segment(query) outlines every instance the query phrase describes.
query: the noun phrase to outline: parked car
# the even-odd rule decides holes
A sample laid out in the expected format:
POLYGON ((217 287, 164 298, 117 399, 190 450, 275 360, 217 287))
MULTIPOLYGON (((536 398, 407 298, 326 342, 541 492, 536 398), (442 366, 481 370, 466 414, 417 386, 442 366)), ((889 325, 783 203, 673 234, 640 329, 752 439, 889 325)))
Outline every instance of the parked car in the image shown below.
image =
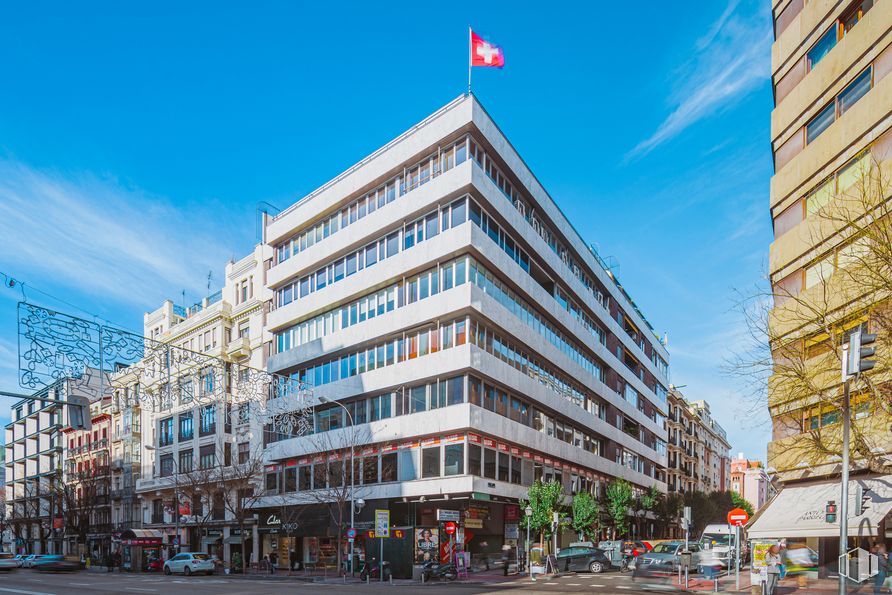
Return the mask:
POLYGON ((608 570, 611 566, 611 562, 604 550, 598 548, 581 546, 563 548, 556 556, 558 571, 576 571, 598 573, 608 570))
POLYGON ((184 552, 178 554, 164 563, 163 570, 166 575, 174 573, 181 573, 187 576, 191 575, 195 573, 203 572, 209 575, 214 574, 215 570, 215 565, 211 558, 208 554, 199 552, 184 552))
POLYGON ((16 558, 15 554, 9 553, 4 553, 0 552, 0 571, 14 570, 18 568, 20 563, 16 558))
POLYGON ((75 557, 68 557, 60 555, 47 555, 39 558, 32 563, 32 568, 39 571, 75 571, 80 570, 80 561, 75 557))
POLYGON ((152 558, 148 560, 145 570, 148 571, 154 571, 161 572, 163 569, 164 561, 160 558, 152 558))
MULTIPOLYGON (((650 569, 655 571, 660 570, 667 570, 672 571, 677 570, 680 564, 680 554, 684 549, 684 541, 671 541, 657 544, 652 551, 642 554, 635 559, 634 564, 636 571, 641 570, 650 569)), ((699 544, 695 543, 689 543, 689 551, 695 553, 699 552, 699 544)), ((696 556, 694 556, 694 562, 696 565, 696 556)))

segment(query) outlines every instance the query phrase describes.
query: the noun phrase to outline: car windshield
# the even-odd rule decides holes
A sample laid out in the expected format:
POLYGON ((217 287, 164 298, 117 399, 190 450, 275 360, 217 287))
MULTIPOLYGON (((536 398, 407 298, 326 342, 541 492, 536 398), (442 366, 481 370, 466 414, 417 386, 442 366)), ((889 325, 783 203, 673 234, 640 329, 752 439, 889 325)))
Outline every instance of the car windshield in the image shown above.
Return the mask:
POLYGON ((661 543, 655 546, 652 551, 654 553, 674 553, 678 545, 673 544, 661 543))
POLYGON ((193 554, 193 558, 195 559, 202 560, 206 560, 210 557, 206 554, 193 554))
POLYGON ((725 546, 730 545, 731 538, 731 534, 716 534, 712 533, 710 534, 704 534, 702 540, 703 544, 710 544, 714 545, 725 546))

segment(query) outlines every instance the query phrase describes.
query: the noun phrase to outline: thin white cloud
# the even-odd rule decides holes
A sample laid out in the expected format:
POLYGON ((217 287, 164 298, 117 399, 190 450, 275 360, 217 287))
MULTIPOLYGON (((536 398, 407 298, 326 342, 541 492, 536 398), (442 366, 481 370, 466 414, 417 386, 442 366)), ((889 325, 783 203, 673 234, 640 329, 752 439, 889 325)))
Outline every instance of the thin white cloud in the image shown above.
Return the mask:
POLYGON ((114 180, 89 174, 68 175, 57 171, 37 170, 15 160, 0 160, 0 215, 4 236, 0 251, 0 268, 40 288, 52 283, 93 297, 141 307, 155 307, 164 296, 176 297, 182 288, 192 296, 202 295, 206 290, 203 282, 208 270, 219 271, 232 252, 211 234, 210 219, 199 213, 187 213, 162 199, 114 180))
POLYGON ((674 107, 652 135, 637 144, 626 156, 628 160, 645 155, 660 145, 675 137, 693 124, 742 98, 768 79, 770 68, 771 27, 761 8, 752 15, 741 15, 737 9, 740 0, 732 0, 718 19, 697 43, 695 56, 675 74, 669 101, 674 107))

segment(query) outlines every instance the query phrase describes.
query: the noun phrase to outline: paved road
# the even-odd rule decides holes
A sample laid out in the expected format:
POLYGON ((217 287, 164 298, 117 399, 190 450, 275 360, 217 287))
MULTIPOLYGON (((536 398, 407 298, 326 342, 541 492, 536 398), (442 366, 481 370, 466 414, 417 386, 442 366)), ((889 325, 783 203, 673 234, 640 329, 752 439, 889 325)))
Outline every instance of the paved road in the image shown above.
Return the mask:
POLYGON ((0 594, 34 595, 109 594, 144 595, 223 595, 278 595, 284 592, 311 593, 315 595, 342 594, 358 595, 373 592, 386 593, 396 591, 404 594, 413 590, 420 590, 425 595, 506 594, 516 592, 524 594, 557 593, 601 593, 605 595, 647 593, 653 592, 632 581, 630 576, 617 573, 565 575, 547 581, 541 580, 534 583, 521 579, 505 583, 492 584, 448 583, 421 585, 414 583, 366 585, 362 584, 311 583, 295 580, 279 580, 209 576, 185 577, 154 575, 109 574, 83 571, 76 573, 41 573, 25 569, 0 574, 0 594))

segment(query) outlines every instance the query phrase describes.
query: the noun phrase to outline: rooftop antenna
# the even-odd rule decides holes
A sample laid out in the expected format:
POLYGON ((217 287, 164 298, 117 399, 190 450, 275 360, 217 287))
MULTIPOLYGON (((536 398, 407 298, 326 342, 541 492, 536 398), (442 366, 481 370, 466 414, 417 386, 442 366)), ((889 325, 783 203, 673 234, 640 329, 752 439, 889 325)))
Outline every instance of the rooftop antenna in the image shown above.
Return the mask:
POLYGON ((186 307, 186 299, 185 297, 186 291, 184 288, 181 292, 182 300, 182 304, 184 311, 186 307))
POLYGON ((213 275, 212 270, 211 269, 208 273, 207 278, 207 293, 209 296, 213 275))

